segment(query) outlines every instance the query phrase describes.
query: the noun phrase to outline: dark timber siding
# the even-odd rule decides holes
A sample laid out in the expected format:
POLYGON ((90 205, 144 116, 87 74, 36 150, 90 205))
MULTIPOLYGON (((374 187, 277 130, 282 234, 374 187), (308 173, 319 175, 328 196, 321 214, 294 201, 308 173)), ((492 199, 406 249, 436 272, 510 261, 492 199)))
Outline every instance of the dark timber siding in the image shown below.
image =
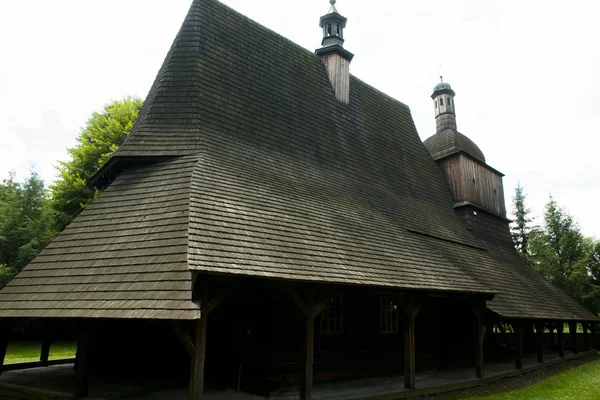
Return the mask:
POLYGON ((451 193, 456 202, 469 202, 500 216, 505 216, 506 214, 503 189, 502 176, 462 153, 458 153, 438 161, 438 163, 449 183, 451 193))

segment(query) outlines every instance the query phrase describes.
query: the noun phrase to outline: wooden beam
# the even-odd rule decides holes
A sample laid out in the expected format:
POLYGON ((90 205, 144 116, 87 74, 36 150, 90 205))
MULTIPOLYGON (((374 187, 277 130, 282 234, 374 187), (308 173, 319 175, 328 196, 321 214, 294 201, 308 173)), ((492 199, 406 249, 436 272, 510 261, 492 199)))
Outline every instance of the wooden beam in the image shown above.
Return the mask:
POLYGON ((190 400, 199 400, 203 399, 204 395, 205 362, 206 348, 207 321, 208 316, 202 312, 201 319, 195 322, 195 351, 192 357, 192 364, 190 376, 190 392, 189 394, 190 400))
POLYGON ((88 396, 89 390, 89 364, 91 341, 91 326, 86 324, 86 326, 81 328, 80 336, 77 344, 75 370, 75 384, 73 396, 73 399, 77 400, 88 396))
POLYGON ((577 322, 572 322, 572 321, 568 323, 570 332, 570 335, 572 343, 571 350, 572 350, 574 354, 579 354, 579 347, 577 341, 577 322))
POLYGON ((310 291, 308 301, 306 304, 305 325, 305 347, 304 351, 305 355, 305 362, 300 393, 300 400, 311 400, 312 397, 314 366, 314 340, 316 297, 316 290, 314 289, 310 291))
POLYGON ((476 359, 475 365, 476 373, 476 377, 480 379, 484 379, 484 349, 485 327, 481 313, 475 317, 475 339, 476 353, 475 351, 476 359))
POLYGON ((523 369, 523 356, 524 334, 524 326, 522 321, 513 321, 514 339, 514 345, 515 367, 517 369, 523 369))
POLYGON ((537 361, 540 364, 544 362, 544 348, 543 344, 544 334, 544 323, 542 322, 535 322, 536 336, 537 361))
POLYGON ((558 321, 560 322, 556 323, 557 335, 558 347, 559 357, 564 358, 565 358, 565 354, 564 333, 564 321, 558 321))
POLYGON ((406 315, 404 334, 404 373, 405 389, 416 389, 416 359, 415 336, 415 320, 421 308, 421 307, 417 302, 414 295, 404 296, 401 302, 401 305, 406 315))
POLYGON ((587 322, 583 322, 582 325, 583 329, 584 341, 584 347, 586 351, 587 351, 591 350, 590 343, 590 337, 588 332, 590 323, 589 325, 587 322))
POLYGON ((49 355, 51 344, 51 338, 48 332, 47 331, 42 339, 41 347, 40 360, 43 366, 47 365, 49 359, 49 355))
POLYGON ((3 371, 3 367, 7 350, 8 344, 10 340, 11 336, 12 328, 15 323, 11 320, 4 319, 0 321, 0 375, 3 371))
POLYGON ((183 330, 182 321, 175 320, 171 323, 176 334, 190 355, 192 357, 195 353, 195 344, 189 334, 183 330))
POLYGON ((210 300, 206 308, 205 313, 209 314, 213 312, 222 302, 228 298, 231 292, 231 290, 222 293, 218 295, 217 295, 210 300))

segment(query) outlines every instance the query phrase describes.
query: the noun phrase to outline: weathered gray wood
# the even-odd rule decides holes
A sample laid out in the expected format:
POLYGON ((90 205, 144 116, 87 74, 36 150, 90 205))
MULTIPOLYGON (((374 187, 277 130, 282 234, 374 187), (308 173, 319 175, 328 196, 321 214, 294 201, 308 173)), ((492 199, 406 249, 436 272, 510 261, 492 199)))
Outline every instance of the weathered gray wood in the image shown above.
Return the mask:
POLYGON ((589 334, 590 324, 586 322, 583 322, 582 325, 583 329, 584 347, 586 351, 589 351, 591 349, 590 344, 590 336, 589 334))
POLYGON ((406 389, 416 389, 416 358, 415 335, 415 320, 421 308, 413 295, 403 297, 401 304, 406 316, 404 334, 404 350, 405 354, 404 365, 404 381, 406 389))
POLYGON ((314 334, 316 311, 316 288, 313 287, 309 292, 307 301, 305 304, 298 295, 298 297, 305 308, 305 345, 304 350, 305 362, 301 385, 300 396, 300 400, 308 400, 312 399, 314 365, 314 334))
POLYGON ((203 314, 200 320, 196 321, 195 338, 195 352, 192 358, 192 364, 190 380, 190 400, 199 400, 203 399, 204 395, 205 362, 206 348, 206 343, 207 323, 208 315, 203 313, 203 314))
POLYGON ((572 352, 576 354, 579 354, 579 347, 577 341, 577 323, 575 322, 569 322, 569 327, 571 340, 572 344, 571 347, 572 352))
POLYGON ((49 357, 49 355, 51 344, 51 338, 47 332, 43 337, 42 341, 40 357, 40 361, 43 365, 47 365, 49 357))
POLYGON ((188 333, 184 332, 182 325, 182 321, 172 321, 172 325, 175 332, 178 337, 190 355, 193 356, 195 352, 195 344, 192 339, 188 333))
POLYGON ((476 366, 476 377, 480 379, 484 379, 484 349, 483 347, 485 335, 485 329, 486 329, 481 316, 477 316, 475 320, 475 342, 476 350, 475 354, 476 360, 475 364, 476 366))
POLYGON ((535 323, 536 335, 536 342, 537 358, 537 362, 539 363, 543 363, 544 361, 544 348, 543 344, 544 332, 544 323, 542 322, 537 322, 535 323))
POLYGON ((0 320, 0 375, 3 371, 3 368, 7 349, 11 334, 13 325, 13 321, 8 319, 0 320))
POLYGON ((75 400, 88 396, 89 390, 89 361, 91 341, 91 332, 87 331, 83 331, 79 339, 77 345, 75 369, 75 384, 73 396, 75 400))
POLYGON ((514 339, 515 366, 516 369, 523 369, 523 355, 524 333, 524 326, 522 321, 513 321, 514 339))
POLYGON ((557 323, 556 322, 557 335, 558 347, 559 357, 563 358, 565 357, 565 353, 564 332, 564 323, 565 322, 561 321, 557 323))
POLYGON ((315 318, 310 317, 305 320, 306 325, 305 338, 305 361, 300 396, 301 400, 308 400, 312 399, 313 382, 314 364, 314 340, 315 318))

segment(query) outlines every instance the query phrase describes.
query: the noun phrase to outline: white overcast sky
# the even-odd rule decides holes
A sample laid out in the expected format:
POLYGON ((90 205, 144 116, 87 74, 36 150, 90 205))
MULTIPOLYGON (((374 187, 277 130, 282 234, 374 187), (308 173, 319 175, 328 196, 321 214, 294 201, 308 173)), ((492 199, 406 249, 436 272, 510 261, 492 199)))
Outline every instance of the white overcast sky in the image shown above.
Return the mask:
MULTIPOLYGON (((350 67, 352 74, 410 106, 422 140, 432 135, 435 131, 431 94, 441 72, 455 89, 459 130, 480 145, 490 165, 506 174, 504 181, 508 207, 518 180, 526 190, 530 207, 539 215, 550 194, 578 220, 584 234, 600 238, 600 169, 598 159, 600 140, 600 23, 600 2, 594 0, 386 0, 374 1, 338 0, 337 9, 348 18, 345 47, 356 55, 350 67)), ((90 115, 106 103, 130 95, 145 97, 190 5, 192 0, 0 0, 0 180, 13 169, 21 180, 33 165, 48 183, 55 177, 55 161, 67 158, 66 147, 73 146, 75 137, 90 115)), ((329 9, 328 0, 224 0, 226 4, 312 51, 320 45, 319 17, 329 9)))

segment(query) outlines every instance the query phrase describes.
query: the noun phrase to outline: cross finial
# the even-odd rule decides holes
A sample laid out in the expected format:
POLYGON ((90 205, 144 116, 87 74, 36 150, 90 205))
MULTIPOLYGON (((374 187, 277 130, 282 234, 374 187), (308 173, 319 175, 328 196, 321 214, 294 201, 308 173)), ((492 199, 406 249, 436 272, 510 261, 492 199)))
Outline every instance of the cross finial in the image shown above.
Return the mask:
POLYGON ((440 75, 440 79, 443 84, 443 77, 444 76, 440 75))

